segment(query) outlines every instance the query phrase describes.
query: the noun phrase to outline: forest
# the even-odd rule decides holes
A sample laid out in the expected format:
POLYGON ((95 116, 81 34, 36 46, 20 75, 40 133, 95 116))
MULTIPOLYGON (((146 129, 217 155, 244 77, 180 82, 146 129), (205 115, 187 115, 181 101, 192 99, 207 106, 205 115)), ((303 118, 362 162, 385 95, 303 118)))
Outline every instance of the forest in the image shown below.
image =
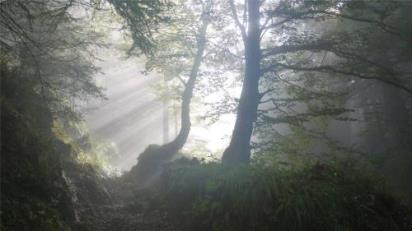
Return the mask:
POLYGON ((412 3, 408 0, 0 0, 1 170, 0 231, 331 231, 412 231, 412 3))

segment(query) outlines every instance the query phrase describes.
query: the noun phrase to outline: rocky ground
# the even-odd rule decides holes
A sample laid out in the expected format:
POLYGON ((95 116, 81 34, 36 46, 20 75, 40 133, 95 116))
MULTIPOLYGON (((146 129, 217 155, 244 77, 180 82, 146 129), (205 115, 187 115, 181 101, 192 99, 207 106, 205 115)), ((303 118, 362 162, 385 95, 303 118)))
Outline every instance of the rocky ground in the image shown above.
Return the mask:
POLYGON ((153 192, 146 190, 139 190, 133 185, 124 181, 122 177, 114 178, 106 178, 99 175, 93 168, 85 167, 80 168, 77 164, 70 166, 66 166, 67 177, 73 196, 73 200, 75 203, 75 210, 77 222, 77 229, 91 231, 174 231, 173 227, 167 222, 166 215, 157 209, 156 203, 153 199, 153 192))

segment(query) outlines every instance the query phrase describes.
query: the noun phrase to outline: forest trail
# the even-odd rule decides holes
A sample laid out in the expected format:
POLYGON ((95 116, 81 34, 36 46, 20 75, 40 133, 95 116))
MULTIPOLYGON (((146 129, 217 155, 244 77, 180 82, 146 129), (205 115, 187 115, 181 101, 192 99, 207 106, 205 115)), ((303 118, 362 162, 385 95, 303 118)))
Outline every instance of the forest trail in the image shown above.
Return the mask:
POLYGON ((71 194, 74 205, 74 212, 77 222, 77 226, 75 230, 100 231, 174 231, 166 219, 165 213, 160 211, 156 205, 155 194, 149 190, 136 189, 136 185, 126 180, 122 177, 111 177, 105 176, 91 166, 81 166, 73 163, 65 165, 65 179, 71 194))
POLYGON ((117 204, 103 208, 102 221, 101 227, 103 231, 171 231, 175 230, 166 222, 164 215, 158 211, 146 211, 146 208, 144 207, 145 201, 140 201, 140 203, 126 204, 127 205, 117 204))
POLYGON ((80 218, 79 227, 80 230, 101 231, 175 231, 167 221, 164 213, 156 209, 152 209, 148 199, 142 196, 139 196, 134 198, 134 200, 126 203, 115 201, 111 204, 105 205, 95 205, 91 210, 91 206, 86 206, 77 210, 78 214, 80 218))

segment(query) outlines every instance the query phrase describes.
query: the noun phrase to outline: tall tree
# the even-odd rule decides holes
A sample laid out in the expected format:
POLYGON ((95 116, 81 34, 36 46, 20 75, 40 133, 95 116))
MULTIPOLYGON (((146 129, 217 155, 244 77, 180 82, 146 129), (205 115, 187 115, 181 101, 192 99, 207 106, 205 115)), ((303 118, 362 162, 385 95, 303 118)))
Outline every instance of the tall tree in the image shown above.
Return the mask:
POLYGON ((248 28, 246 29, 238 17, 236 7, 234 1, 230 0, 232 15, 237 25, 241 31, 243 41, 245 48, 245 73, 242 90, 238 106, 237 116, 230 143, 223 155, 223 163, 241 162, 245 163, 249 162, 250 156, 250 141, 253 129, 253 124, 256 120, 259 101, 259 92, 260 66, 261 59, 260 38, 261 33, 260 26, 260 7, 263 1, 251 0, 247 0, 247 21, 248 28))
MULTIPOLYGON (((167 47, 162 47, 150 57, 149 55, 149 60, 152 60, 151 69, 156 69, 168 74, 171 67, 166 64, 172 60, 172 67, 179 69, 176 66, 181 64, 174 62, 177 60, 183 61, 182 57, 187 61, 187 55, 193 60, 190 61, 190 69, 187 77, 182 78, 181 74, 187 74, 186 70, 183 68, 181 73, 176 76, 171 76, 179 79, 183 85, 183 91, 181 94, 181 108, 180 129, 177 135, 172 141, 158 147, 150 146, 138 157, 138 163, 131 171, 138 182, 143 186, 150 181, 152 177, 161 172, 164 163, 168 162, 185 144, 189 135, 191 127, 190 110, 190 105, 199 71, 203 58, 206 47, 207 37, 207 29, 209 25, 211 17, 211 13, 212 1, 200 2, 200 11, 198 20, 201 24, 196 28, 196 21, 190 21, 190 29, 194 26, 196 29, 194 36, 194 40, 185 45, 186 41, 182 44, 182 39, 185 36, 181 34, 183 28, 178 29, 176 33, 172 31, 164 38, 170 42, 159 44, 167 47), (172 47, 176 42, 178 47, 172 47), (179 50, 183 46, 184 50, 179 50), (190 50, 194 47, 194 50, 190 50)), ((182 1, 183 6, 178 6, 187 10, 186 2, 182 1)), ((188 23, 187 18, 183 21, 177 21, 177 23, 188 23)), ((187 12, 181 12, 179 13, 187 14, 187 12)), ((177 29, 172 26, 171 28, 177 29)))
POLYGON ((377 80, 396 87, 412 94, 410 83, 404 78, 400 78, 399 73, 392 68, 370 59, 367 52, 357 49, 362 45, 361 30, 353 34, 343 33, 337 34, 317 33, 309 28, 314 27, 319 27, 335 20, 348 20, 372 26, 394 36, 398 36, 404 39, 409 39, 403 34, 399 34, 395 26, 387 22, 388 15, 393 15, 393 10, 397 3, 389 2, 381 5, 379 9, 372 7, 368 8, 371 14, 362 15, 345 12, 346 8, 367 8, 370 4, 362 1, 345 2, 341 1, 309 1, 297 0, 295 1, 245 1, 247 31, 238 16, 235 1, 229 1, 232 10, 232 14, 245 42, 245 74, 241 96, 239 101, 237 118, 231 141, 223 156, 223 162, 248 162, 250 155, 250 140, 252 136, 253 124, 256 120, 259 100, 274 89, 268 89, 259 93, 259 80, 264 76, 274 76, 287 75, 292 72, 327 74, 348 78, 356 78, 368 80, 377 80), (326 53, 335 57, 333 63, 325 63, 319 62, 319 58, 314 58, 326 53), (303 55, 307 59, 296 59, 296 55, 303 55), (263 20, 259 19, 261 14, 263 20), (259 21, 264 21, 261 25, 259 21), (253 60, 249 61, 250 56, 253 60))

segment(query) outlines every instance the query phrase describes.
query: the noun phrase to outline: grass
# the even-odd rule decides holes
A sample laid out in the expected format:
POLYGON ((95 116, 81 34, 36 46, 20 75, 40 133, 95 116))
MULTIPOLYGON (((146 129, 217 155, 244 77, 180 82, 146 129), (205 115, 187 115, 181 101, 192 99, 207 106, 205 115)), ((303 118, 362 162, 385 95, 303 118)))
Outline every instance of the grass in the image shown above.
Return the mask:
POLYGON ((357 230, 361 231, 378 230, 409 230, 406 208, 397 203, 386 191, 381 181, 354 168, 340 164, 331 165, 317 164, 293 170, 275 168, 255 165, 230 167, 215 163, 197 164, 183 164, 175 163, 170 165, 163 177, 159 187, 161 202, 159 206, 166 210, 169 218, 179 230, 213 230, 217 231, 270 230, 292 231, 297 230, 357 230))

